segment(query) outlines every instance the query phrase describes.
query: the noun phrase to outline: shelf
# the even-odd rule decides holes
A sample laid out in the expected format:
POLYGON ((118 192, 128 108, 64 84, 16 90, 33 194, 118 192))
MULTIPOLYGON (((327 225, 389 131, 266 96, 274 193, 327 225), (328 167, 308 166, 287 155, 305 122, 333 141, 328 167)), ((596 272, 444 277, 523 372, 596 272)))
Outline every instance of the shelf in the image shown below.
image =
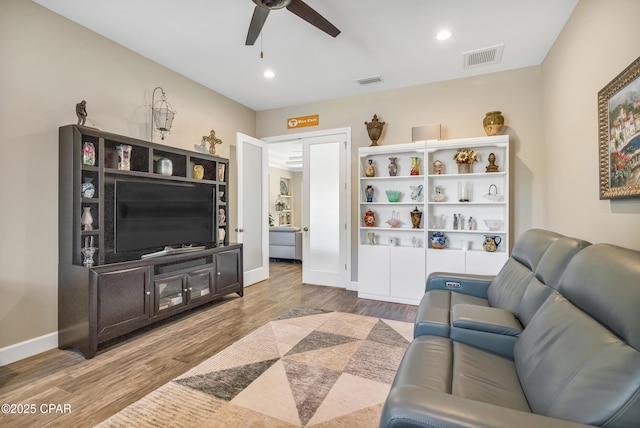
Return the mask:
POLYGON ((466 173, 462 174, 456 173, 434 174, 427 175, 429 180, 438 179, 468 178, 479 178, 500 177, 504 177, 507 173, 504 171, 500 171, 498 172, 490 172, 492 173, 482 172, 466 173))
POLYGON ((401 227, 391 228, 393 227, 382 227, 378 226, 370 227, 361 226, 359 230, 374 231, 390 231, 413 232, 424 232, 424 228, 401 227))
POLYGON ((491 231, 493 230, 479 230, 475 229, 471 230, 465 229, 453 229, 433 228, 429 228, 427 232, 432 232, 453 233, 457 233, 480 234, 504 234, 507 232, 503 230, 491 231))
POLYGON ((91 203, 95 204, 99 203, 99 198, 88 198, 82 197, 84 198, 81 198, 82 203, 91 203))
POLYGON ((360 202, 361 205, 412 205, 422 205, 425 203, 422 201, 413 201, 411 202, 360 202))
MULTIPOLYGON (((424 175, 405 175, 401 176, 385 176, 365 177, 367 176, 360 177, 360 180, 364 181, 365 180, 398 180, 415 179, 419 179, 423 180, 424 179, 424 175)), ((468 175, 470 174, 466 174, 464 175, 468 175)))
POLYGON ((452 201, 448 201, 440 202, 430 201, 429 204, 432 205, 451 205, 462 206, 483 205, 488 206, 495 205, 506 205, 506 201, 497 202, 485 201, 477 202, 473 201, 467 202, 452 201))

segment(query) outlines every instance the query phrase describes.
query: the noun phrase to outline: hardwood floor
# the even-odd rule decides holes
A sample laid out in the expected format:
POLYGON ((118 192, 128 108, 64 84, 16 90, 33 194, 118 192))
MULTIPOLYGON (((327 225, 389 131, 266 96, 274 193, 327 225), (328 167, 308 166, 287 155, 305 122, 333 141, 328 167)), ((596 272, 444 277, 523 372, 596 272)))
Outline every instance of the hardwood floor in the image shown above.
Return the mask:
POLYGON ((221 301, 200 308, 114 342, 98 352, 93 359, 87 360, 77 352, 55 349, 0 368, 0 404, 8 403, 35 412, 28 414, 0 414, 0 424, 3 428, 14 427, 90 427, 102 421, 266 323, 291 308, 305 306, 410 322, 414 320, 417 308, 414 306, 358 299, 356 292, 336 288, 301 284, 301 264, 271 263, 271 279, 246 288, 243 299, 234 294, 221 301), (51 404, 61 406, 50 409, 51 404))

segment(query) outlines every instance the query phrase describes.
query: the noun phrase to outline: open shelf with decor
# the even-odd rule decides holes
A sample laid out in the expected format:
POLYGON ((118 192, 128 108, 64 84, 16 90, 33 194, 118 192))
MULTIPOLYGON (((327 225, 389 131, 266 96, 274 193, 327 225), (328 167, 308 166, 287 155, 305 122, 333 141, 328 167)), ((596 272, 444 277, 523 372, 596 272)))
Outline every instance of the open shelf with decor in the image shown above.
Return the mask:
POLYGON ((422 296, 426 278, 432 271, 448 271, 464 273, 495 274, 504 263, 510 250, 509 157, 509 136, 494 136, 359 148, 359 176, 358 293, 360 297, 403 303, 417 304, 422 296), (454 157, 458 150, 474 151, 479 161, 470 166, 471 172, 460 171, 454 157))

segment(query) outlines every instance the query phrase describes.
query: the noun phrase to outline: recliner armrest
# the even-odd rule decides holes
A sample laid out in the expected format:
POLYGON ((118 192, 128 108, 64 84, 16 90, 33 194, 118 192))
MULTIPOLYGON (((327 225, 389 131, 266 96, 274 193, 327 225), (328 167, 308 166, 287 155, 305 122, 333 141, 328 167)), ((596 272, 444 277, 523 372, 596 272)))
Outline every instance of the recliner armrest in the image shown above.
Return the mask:
POLYGON ((419 427, 430 428, 477 427, 510 428, 516 427, 523 428, 585 428, 590 426, 569 421, 521 411, 469 399, 412 385, 405 385, 392 388, 383 408, 379 428, 400 428, 419 427))
POLYGON ((487 293, 488 287, 496 276, 484 275, 462 274, 454 274, 442 272, 434 272, 429 275, 426 282, 426 287, 425 291, 436 289, 441 289, 460 293, 487 299, 487 293))
POLYGON ((456 341, 477 347, 513 359, 514 346, 523 329, 514 314, 504 309, 464 304, 457 304, 452 307, 450 338, 456 341))

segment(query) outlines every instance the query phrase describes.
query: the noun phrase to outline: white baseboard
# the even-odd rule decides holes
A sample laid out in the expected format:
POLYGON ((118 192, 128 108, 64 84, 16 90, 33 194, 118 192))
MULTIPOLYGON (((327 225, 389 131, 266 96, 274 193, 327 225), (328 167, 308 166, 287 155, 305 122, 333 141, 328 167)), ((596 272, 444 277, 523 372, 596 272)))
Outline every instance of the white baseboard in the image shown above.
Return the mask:
POLYGON ((58 332, 54 332, 49 334, 48 334, 2 348, 0 348, 0 367, 40 353, 58 347, 58 332))

